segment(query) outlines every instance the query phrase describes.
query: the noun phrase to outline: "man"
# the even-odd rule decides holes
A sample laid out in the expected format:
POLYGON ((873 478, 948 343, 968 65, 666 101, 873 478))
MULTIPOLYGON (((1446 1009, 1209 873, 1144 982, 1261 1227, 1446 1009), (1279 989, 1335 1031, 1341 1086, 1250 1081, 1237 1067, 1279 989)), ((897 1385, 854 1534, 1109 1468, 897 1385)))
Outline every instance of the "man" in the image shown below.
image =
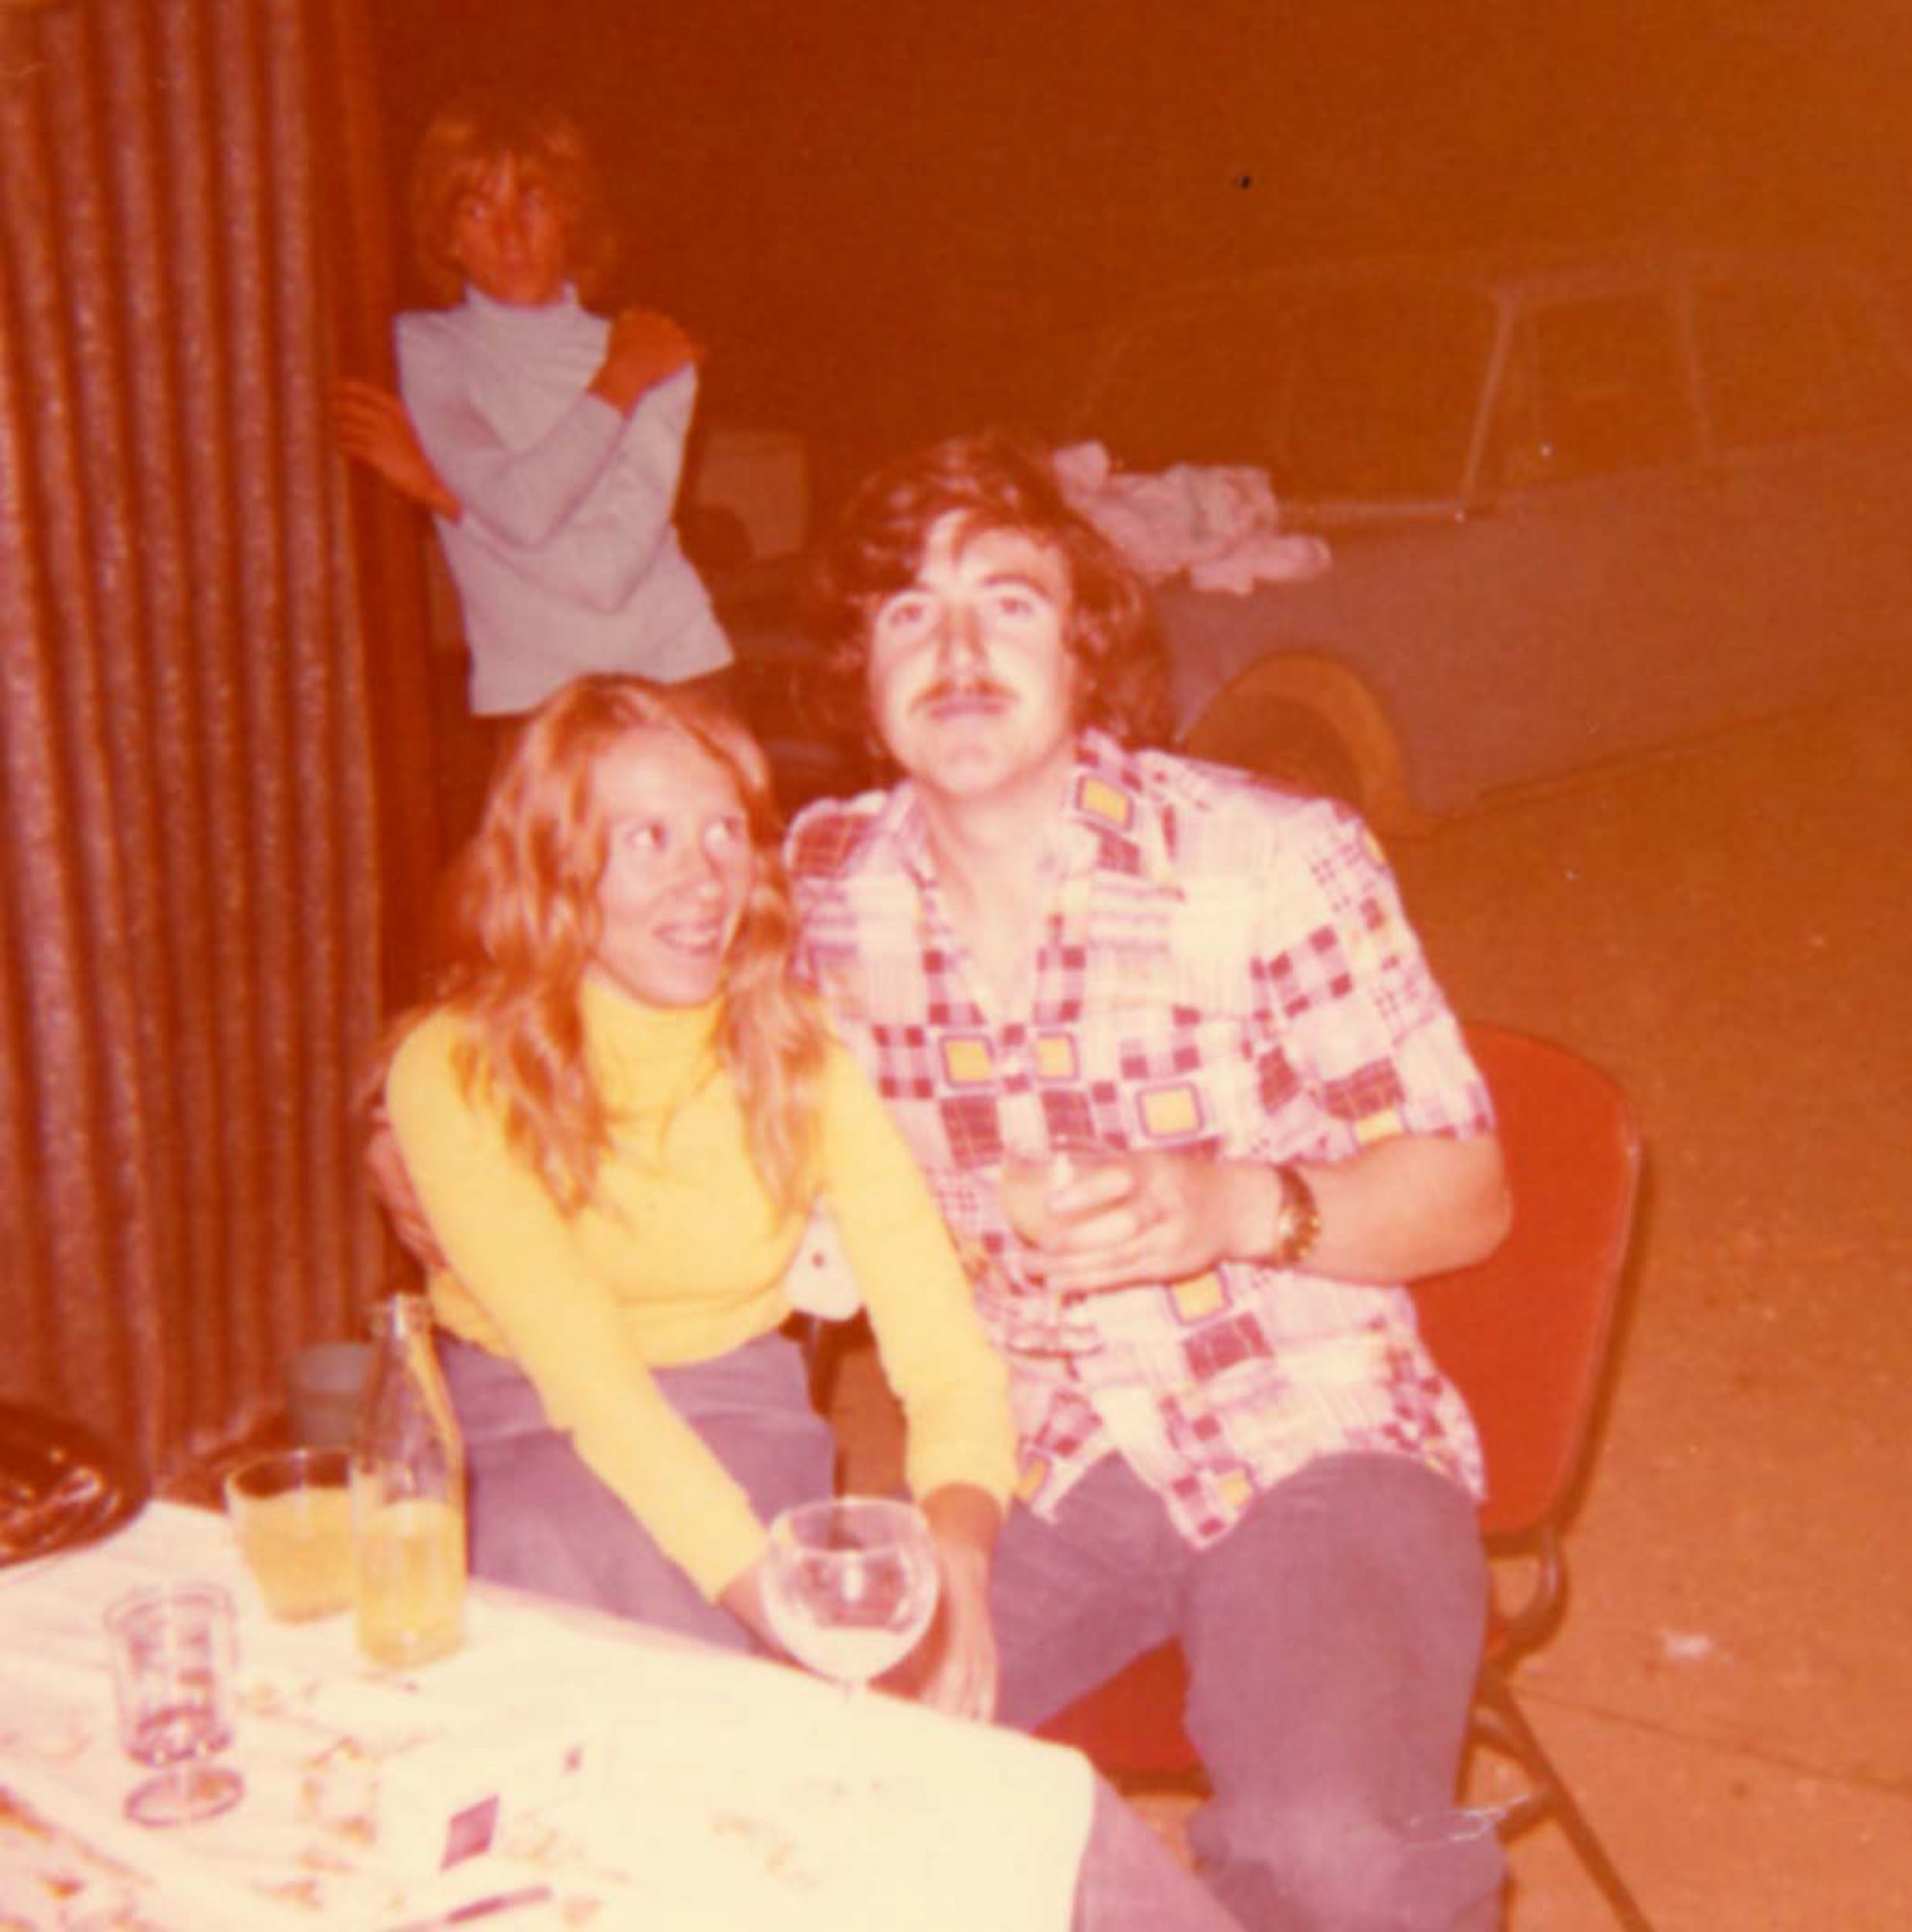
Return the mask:
POLYGON ((891 791, 812 805, 793 829, 788 852, 804 928, 800 956, 905 1131, 970 1264, 984 1321, 1009 1362, 1023 1467, 1021 1498, 997 1542, 991 1587, 1006 1722, 1034 1724, 1163 1638, 1179 1638, 1192 1672, 1188 1726, 1215 1786, 1189 1836, 1214 1889, 1250 1927, 1474 1928, 1498 1924, 1501 1861, 1492 1832, 1453 1804, 1487 1592, 1474 1517, 1480 1456, 1463 1404, 1420 1345, 1405 1282, 1480 1258, 1505 1233, 1508 1202, 1486 1094, 1409 928, 1380 851, 1351 813, 1132 744, 1159 713, 1162 667, 1138 581, 1063 499, 1040 454, 985 437, 941 445, 871 478, 817 559, 812 587, 828 665, 903 774, 891 791), (1000 1186, 1012 1151, 1087 1145, 1115 1155, 1052 1168, 1035 1240, 1012 1230, 1000 1186))

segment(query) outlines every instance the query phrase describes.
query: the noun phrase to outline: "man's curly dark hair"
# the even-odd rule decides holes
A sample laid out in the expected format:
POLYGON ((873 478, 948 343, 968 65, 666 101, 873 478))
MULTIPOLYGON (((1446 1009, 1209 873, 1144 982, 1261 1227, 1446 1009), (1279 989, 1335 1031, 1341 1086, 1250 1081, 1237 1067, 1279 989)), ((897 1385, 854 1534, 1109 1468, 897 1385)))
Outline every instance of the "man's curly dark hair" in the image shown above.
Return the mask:
POLYGON ((859 485, 809 561, 804 590, 805 626, 818 648, 809 696, 821 719, 841 736, 872 736, 865 685, 871 624, 879 605, 917 580, 933 527, 948 515, 959 517, 965 540, 991 531, 1014 532, 1050 549, 1066 566, 1070 595, 1065 641, 1079 668, 1077 724, 1097 726, 1131 745, 1162 743, 1168 722, 1166 662, 1145 586, 1111 543, 1066 501, 1046 451, 1026 439, 991 431, 944 440, 883 467, 859 485))

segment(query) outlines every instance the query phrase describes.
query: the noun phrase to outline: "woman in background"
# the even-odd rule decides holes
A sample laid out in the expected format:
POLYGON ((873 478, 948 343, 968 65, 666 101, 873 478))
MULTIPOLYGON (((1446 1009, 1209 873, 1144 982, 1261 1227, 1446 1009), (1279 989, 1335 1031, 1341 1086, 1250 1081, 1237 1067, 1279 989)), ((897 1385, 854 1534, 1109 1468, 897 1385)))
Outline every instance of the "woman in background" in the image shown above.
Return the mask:
POLYGON ((342 447, 431 511, 462 611, 479 778, 488 774, 498 729, 580 674, 623 670, 673 683, 720 672, 732 658, 703 583, 681 549, 672 519, 697 389, 696 349, 674 321, 638 308, 608 321, 583 305, 602 294, 617 251, 597 174, 577 124, 561 111, 481 93, 457 100, 436 114, 423 137, 410 185, 413 243, 424 290, 436 306, 400 315, 395 327, 400 393, 349 379, 335 387, 335 418, 342 447))
POLYGON ((579 681, 541 707, 509 752, 453 880, 451 962, 436 1005, 403 1025, 385 1082, 390 1124, 446 1268, 430 1282, 448 1381, 468 1446, 474 1571, 737 1646, 770 1638, 758 1588, 767 1516, 831 1488, 830 1432, 812 1410, 781 1282, 813 1202, 829 1205, 908 1423, 907 1470, 942 1559, 945 1638, 924 1695, 947 1708, 986 1715, 995 1696, 995 1657, 985 1602, 989 1553, 1014 1468, 1004 1371, 982 1334, 937 1207, 873 1090, 785 967, 791 923, 763 754, 743 726, 703 694, 603 675, 579 681))

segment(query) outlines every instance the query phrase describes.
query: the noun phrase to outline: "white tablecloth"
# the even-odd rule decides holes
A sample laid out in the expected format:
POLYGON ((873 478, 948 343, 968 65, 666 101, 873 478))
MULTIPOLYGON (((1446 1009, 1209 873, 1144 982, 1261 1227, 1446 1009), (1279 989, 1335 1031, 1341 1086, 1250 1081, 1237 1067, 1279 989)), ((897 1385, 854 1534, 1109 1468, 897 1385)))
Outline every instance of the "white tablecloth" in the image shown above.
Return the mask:
POLYGON ((158 1503, 105 1543, 0 1575, 0 1928, 46 1932, 370 1932, 522 1885, 548 1884, 549 1899, 478 1923, 499 1932, 846 1932, 907 1927, 926 1932, 1065 1932, 1091 1814, 1092 1777, 1078 1754, 874 1695, 854 1700, 794 1671, 719 1653, 509 1593, 474 1587, 461 1650, 407 1677, 379 1676, 359 1660, 349 1615, 295 1627, 269 1619, 219 1515, 158 1503), (124 1819, 121 1801, 142 1772, 117 1747, 100 1615, 108 1602, 140 1583, 190 1576, 226 1583, 240 1608, 240 1716, 229 1760, 245 1774, 246 1797, 221 1819, 151 1831, 124 1819), (493 1849, 437 1870, 445 1812, 495 1790, 501 1799, 493 1849))

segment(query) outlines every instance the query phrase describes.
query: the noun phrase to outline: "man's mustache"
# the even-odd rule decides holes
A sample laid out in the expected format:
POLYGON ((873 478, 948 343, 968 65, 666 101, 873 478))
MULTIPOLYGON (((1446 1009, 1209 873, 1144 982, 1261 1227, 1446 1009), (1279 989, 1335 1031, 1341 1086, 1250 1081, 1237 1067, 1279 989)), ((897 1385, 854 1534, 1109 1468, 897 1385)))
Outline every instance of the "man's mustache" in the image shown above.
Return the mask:
POLYGON ((1008 687, 987 676, 977 674, 962 674, 941 679, 920 693, 911 709, 932 709, 945 702, 977 699, 1009 700, 1013 695, 1008 687))

